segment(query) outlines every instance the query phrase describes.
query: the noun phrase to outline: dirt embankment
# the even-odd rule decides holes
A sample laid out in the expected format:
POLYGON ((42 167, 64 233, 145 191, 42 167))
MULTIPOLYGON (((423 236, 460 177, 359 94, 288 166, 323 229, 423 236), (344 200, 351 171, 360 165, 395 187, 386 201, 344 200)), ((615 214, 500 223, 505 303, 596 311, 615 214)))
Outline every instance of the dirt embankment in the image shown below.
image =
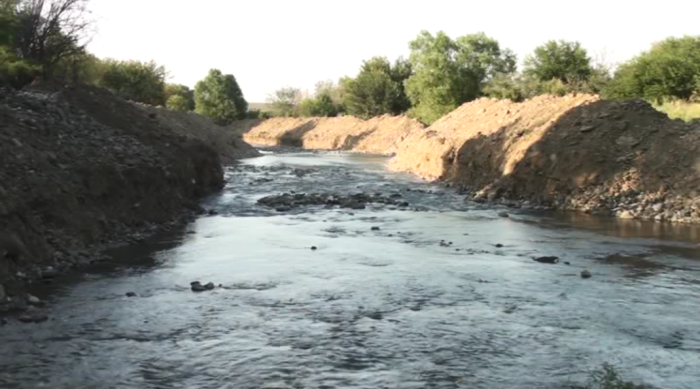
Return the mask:
POLYGON ((6 308, 5 290, 18 287, 27 280, 45 277, 92 260, 83 250, 116 239, 122 239, 135 231, 147 233, 171 221, 185 209, 198 210, 196 199, 222 187, 224 183, 220 154, 231 157, 251 155, 254 151, 239 141, 225 149, 216 143, 215 129, 196 118, 173 125, 178 115, 165 111, 154 112, 121 99, 104 89, 83 87, 49 91, 19 92, 0 89, 0 311, 6 308))
POLYGON ((427 179, 449 180, 474 193, 476 198, 519 200, 526 205, 540 205, 562 209, 579 210, 596 213, 611 213, 623 218, 635 218, 700 223, 700 123, 687 124, 680 121, 673 121, 643 101, 603 101, 592 95, 565 96, 543 96, 521 103, 483 99, 463 105, 422 132, 414 132, 399 145, 396 157, 390 163, 391 169, 415 173, 427 179))
POLYGON ((271 146, 284 145, 302 147, 307 149, 330 150, 343 150, 366 153, 390 155, 394 154, 399 143, 410 134, 425 127, 419 122, 404 116, 383 116, 365 120, 346 116, 334 118, 278 118, 261 121, 245 121, 234 124, 235 132, 244 133, 243 137, 248 143, 271 146))

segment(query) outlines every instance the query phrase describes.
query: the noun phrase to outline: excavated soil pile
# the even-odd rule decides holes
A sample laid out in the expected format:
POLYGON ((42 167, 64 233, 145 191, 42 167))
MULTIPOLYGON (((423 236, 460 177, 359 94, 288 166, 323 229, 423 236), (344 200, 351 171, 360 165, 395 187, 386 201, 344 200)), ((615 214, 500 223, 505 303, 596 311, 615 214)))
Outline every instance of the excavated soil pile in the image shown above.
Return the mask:
POLYGON ((483 99, 466 104, 435 123, 425 131, 412 133, 400 145, 390 167, 395 170, 412 172, 425 178, 449 180, 474 193, 476 198, 519 200, 526 205, 537 205, 598 213, 612 213, 623 218, 636 218, 698 223, 700 217, 700 123, 687 124, 680 121, 673 121, 643 101, 603 101, 592 95, 563 96, 543 96, 521 103, 483 99))
POLYGON ((140 108, 146 110, 153 118, 153 116, 164 126, 170 129, 175 133, 190 138, 199 139, 218 152, 223 163, 228 164, 232 163, 242 158, 246 158, 258 156, 259 154, 256 150, 242 139, 241 132, 236 132, 224 127, 218 125, 214 122, 207 118, 192 112, 178 112, 169 110, 164 108, 138 104, 140 108))
MULTIPOLYGON (((90 260, 83 249, 114 239, 120 239, 136 231, 150 231, 167 222, 187 208, 197 210, 195 199, 223 187, 224 183, 220 157, 214 149, 195 137, 182 135, 185 129, 169 126, 169 114, 154 114, 103 89, 82 87, 48 91, 20 92, 0 89, 0 292, 6 289, 2 285, 21 285, 24 280, 45 277, 90 260)), ((6 298, 0 293, 0 307, 1 311, 6 298)), ((197 132, 202 126, 195 126, 190 132, 197 132)))
POLYGON ((251 121, 235 124, 236 132, 243 132, 245 141, 255 144, 271 146, 284 145, 302 147, 307 149, 330 150, 343 150, 366 153, 390 155, 395 153, 397 145, 411 133, 425 128, 420 122, 403 116, 383 116, 365 120, 347 116, 334 118, 279 118, 271 119, 260 122, 251 121))

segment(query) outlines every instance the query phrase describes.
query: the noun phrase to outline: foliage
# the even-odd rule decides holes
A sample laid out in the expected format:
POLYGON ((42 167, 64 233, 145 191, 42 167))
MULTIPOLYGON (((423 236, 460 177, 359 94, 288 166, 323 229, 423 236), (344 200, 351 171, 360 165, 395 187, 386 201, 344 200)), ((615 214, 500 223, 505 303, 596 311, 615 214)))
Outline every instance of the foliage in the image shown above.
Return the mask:
POLYGON ((173 110, 185 112, 195 110, 195 104, 194 91, 185 85, 177 84, 167 84, 165 87, 164 96, 166 103, 166 107, 173 110))
POLYGON ((14 47, 15 38, 18 22, 15 11, 15 0, 0 0, 0 86, 9 86, 19 88, 28 83, 39 73, 39 68, 20 58, 16 55, 14 47))
POLYGON ((246 118, 249 119, 267 119, 271 118, 271 117, 270 113, 263 111, 259 109, 252 109, 247 112, 246 118))
POLYGON ((558 80, 565 84, 570 84, 584 82, 589 80, 593 74, 593 69, 591 64, 591 60, 586 51, 579 42, 573 42, 561 40, 557 41, 551 40, 540 46, 535 49, 533 54, 526 57, 524 64, 524 74, 531 76, 543 82, 554 80, 558 80))
POLYGON ((343 92, 343 102, 348 113, 360 117, 366 118, 386 114, 400 114, 410 109, 410 104, 404 88, 404 83, 412 73, 411 65, 401 57, 393 65, 384 57, 374 57, 364 62, 356 78, 347 78, 340 80, 343 92))
POLYGON ((242 119, 246 118, 248 108, 248 104, 234 76, 230 74, 223 74, 219 69, 211 69, 206 77, 197 83, 195 89, 195 104, 197 113, 214 119, 220 122, 225 123, 238 119, 242 119))
POLYGON ((482 33, 467 35, 453 40, 443 32, 438 32, 435 36, 424 30, 410 45, 411 52, 410 61, 413 67, 413 74, 405 83, 407 94, 413 106, 411 114, 426 123, 431 123, 465 102, 470 101, 482 96, 484 86, 487 81, 499 74, 510 74, 515 71, 516 57, 509 49, 502 50, 498 42, 482 33))
POLYGON ((92 54, 88 53, 80 53, 65 57, 58 62, 51 72, 50 77, 53 81, 65 84, 78 84, 99 85, 105 73, 107 66, 106 62, 101 60, 92 54))
POLYGON ((672 98, 689 100, 696 96, 700 97, 700 36, 693 37, 688 36, 681 38, 669 38, 656 44, 648 51, 641 54, 619 68, 606 91, 608 96, 614 98, 643 98, 660 103, 666 99, 672 98))
POLYGON ((164 67, 158 65, 152 61, 148 62, 132 61, 121 61, 109 59, 103 62, 104 71, 99 80, 99 85, 110 89, 127 99, 152 105, 165 105, 165 81, 167 73, 164 67))
POLYGON ((21 0, 16 3, 16 27, 14 31, 14 47, 19 57, 33 64, 40 66, 44 77, 51 77, 56 66, 66 58, 85 53, 85 48, 92 23, 87 17, 86 0, 21 0))
POLYGON ((662 103, 653 105, 656 109, 667 114, 672 119, 681 119, 690 123, 691 120, 700 119, 700 102, 697 103, 678 100, 673 101, 666 101, 662 103))
POLYGON ((299 115, 305 117, 333 117, 338 115, 339 111, 330 94, 325 93, 312 98, 307 98, 302 101, 299 107, 299 115))
POLYGON ((270 95, 268 95, 267 102, 271 105, 274 116, 287 117, 296 117, 298 114, 298 109, 301 99, 301 91, 297 88, 286 86, 277 90, 270 95))
POLYGON ((579 389, 645 389, 645 386, 632 383, 623 380, 617 370, 611 365, 606 363, 598 370, 592 373, 586 386, 579 389))

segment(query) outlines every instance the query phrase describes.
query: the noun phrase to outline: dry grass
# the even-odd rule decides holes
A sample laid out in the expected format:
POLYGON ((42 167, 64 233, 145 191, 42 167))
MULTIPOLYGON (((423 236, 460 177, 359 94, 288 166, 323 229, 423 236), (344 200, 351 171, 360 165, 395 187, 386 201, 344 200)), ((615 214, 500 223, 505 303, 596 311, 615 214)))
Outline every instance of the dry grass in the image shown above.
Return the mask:
POLYGON ((672 119, 681 119, 688 122, 694 119, 700 119, 700 103, 695 103, 680 101, 671 101, 653 106, 658 110, 667 114, 672 119))

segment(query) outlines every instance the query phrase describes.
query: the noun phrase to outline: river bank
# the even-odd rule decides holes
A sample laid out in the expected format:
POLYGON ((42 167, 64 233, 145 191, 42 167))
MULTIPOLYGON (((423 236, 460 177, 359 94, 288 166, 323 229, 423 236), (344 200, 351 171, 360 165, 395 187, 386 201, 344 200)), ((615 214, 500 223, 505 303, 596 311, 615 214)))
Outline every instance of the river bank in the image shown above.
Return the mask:
POLYGON ((340 150, 375 153, 395 156, 388 164, 395 171, 412 173, 430 181, 437 181, 458 187, 477 201, 489 201, 521 207, 548 208, 663 222, 699 224, 700 218, 700 121, 689 123, 670 119, 643 101, 605 101, 596 96, 579 94, 566 96, 539 96, 520 104, 505 100, 481 99, 465 104, 427 128, 404 117, 382 117, 365 121, 354 118, 279 118, 262 121, 246 121, 230 126, 252 144, 291 145, 307 149, 340 150))
POLYGON ((203 211, 197 202, 201 197, 221 189, 224 185, 222 159, 257 155, 256 151, 238 138, 230 136, 212 123, 207 126, 203 117, 191 125, 177 114, 166 110, 157 111, 123 100, 105 89, 89 87, 37 88, 24 91, 0 90, 0 312, 17 309, 24 310, 31 301, 23 292, 25 284, 33 282, 49 282, 60 273, 100 260, 101 249, 119 242, 138 241, 153 233, 185 222, 203 211), (227 136, 231 141, 221 142, 227 136))

